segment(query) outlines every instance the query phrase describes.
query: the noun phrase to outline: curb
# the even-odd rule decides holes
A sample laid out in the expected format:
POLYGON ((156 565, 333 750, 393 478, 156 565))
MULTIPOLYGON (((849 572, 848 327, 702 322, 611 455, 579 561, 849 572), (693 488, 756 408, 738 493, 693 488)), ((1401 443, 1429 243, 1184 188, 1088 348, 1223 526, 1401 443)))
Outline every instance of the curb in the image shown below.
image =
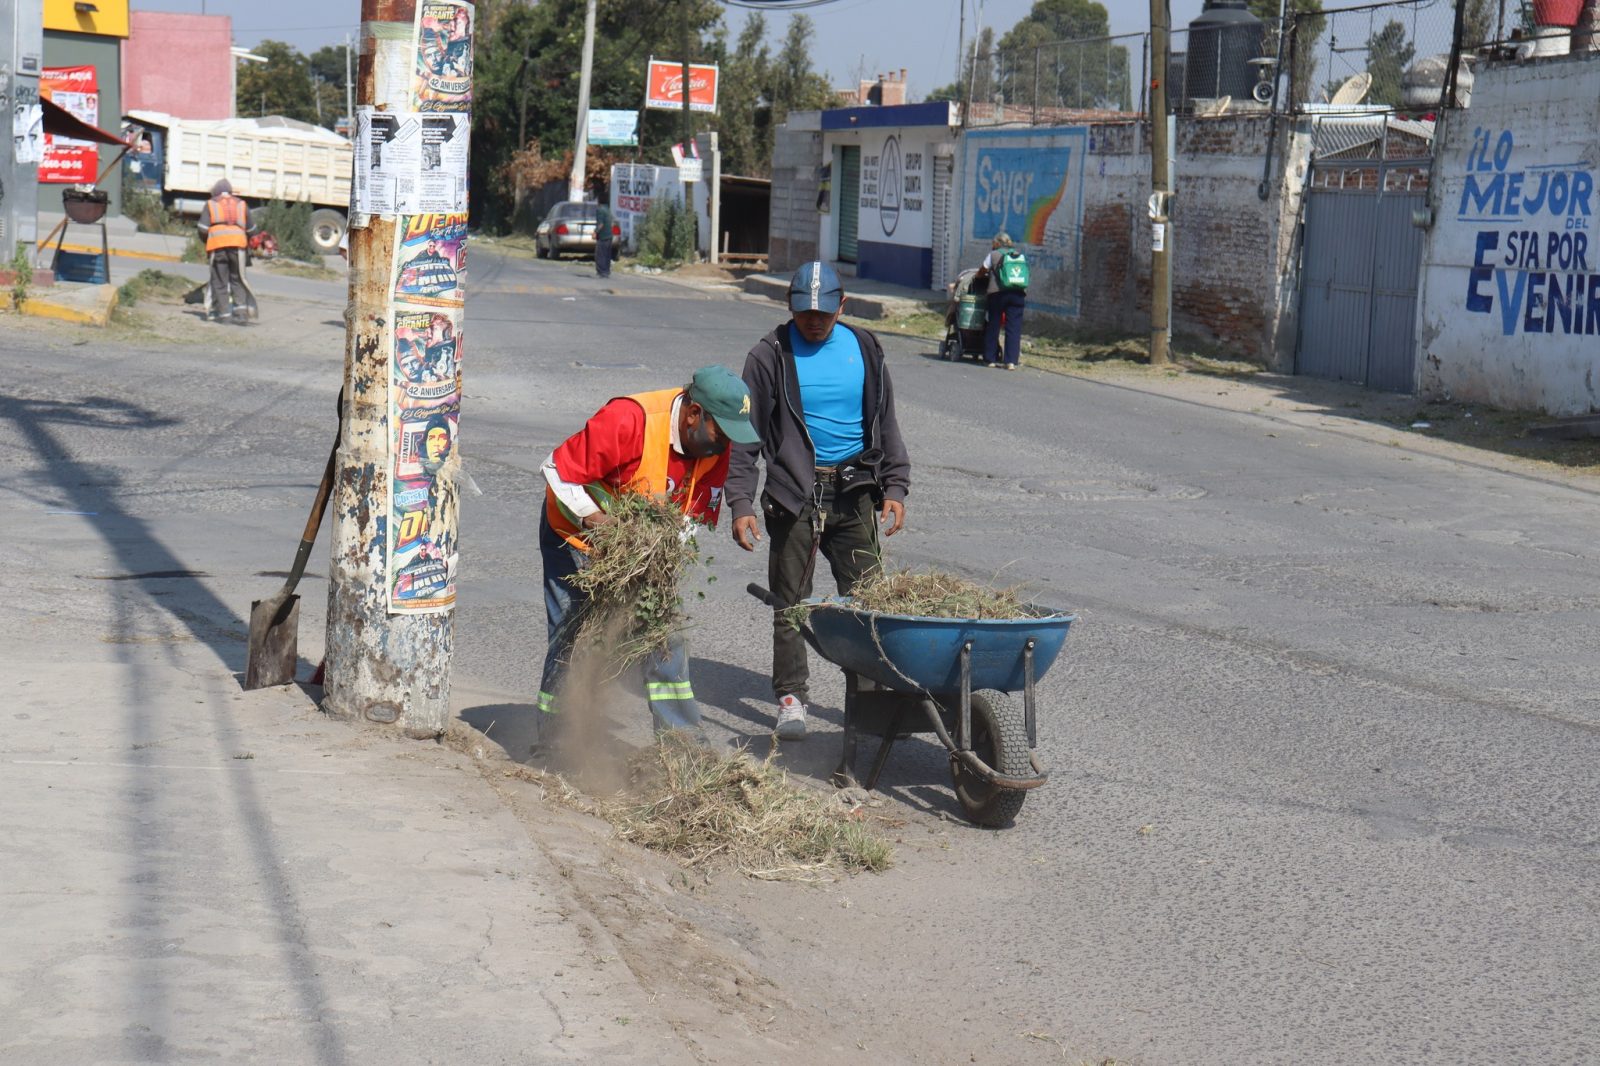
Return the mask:
MULTIPOLYGON (((183 261, 181 255, 124 249, 109 247, 108 254, 114 257, 140 259, 153 261, 178 263, 183 261)), ((98 255, 103 250, 97 247, 63 242, 59 247, 64 251, 98 255)))
MULTIPOLYGON (((103 328, 108 324, 118 301, 118 290, 112 285, 95 285, 66 290, 59 284, 49 292, 37 295, 30 294, 24 302, 21 312, 25 316, 48 319, 103 328)), ((14 302, 10 291, 0 291, 0 310, 14 310, 14 302)))
MULTIPOLYGON (((851 317, 867 320, 880 320, 900 315, 929 310, 941 310, 945 303, 943 299, 932 295, 926 300, 907 297, 885 297, 850 293, 846 284, 847 314, 851 317)), ((769 298, 780 303, 786 303, 788 284, 784 279, 761 275, 754 275, 744 279, 742 284, 744 292, 769 298)))

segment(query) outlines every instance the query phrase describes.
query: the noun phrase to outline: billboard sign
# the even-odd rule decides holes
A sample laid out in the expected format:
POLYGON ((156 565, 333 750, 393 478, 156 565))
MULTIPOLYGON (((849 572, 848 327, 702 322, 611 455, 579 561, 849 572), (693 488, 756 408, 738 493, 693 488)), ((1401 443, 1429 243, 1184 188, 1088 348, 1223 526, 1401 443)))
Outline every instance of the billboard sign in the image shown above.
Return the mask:
MULTIPOLYGON (((682 63, 652 58, 649 62, 647 84, 646 107, 650 109, 681 111, 683 106, 683 74, 682 63)), ((716 65, 690 64, 689 108, 694 111, 715 113, 717 101, 718 69, 716 65)))
POLYGON ((588 114, 588 144, 598 146, 637 146, 639 112, 630 110, 590 110, 588 114))

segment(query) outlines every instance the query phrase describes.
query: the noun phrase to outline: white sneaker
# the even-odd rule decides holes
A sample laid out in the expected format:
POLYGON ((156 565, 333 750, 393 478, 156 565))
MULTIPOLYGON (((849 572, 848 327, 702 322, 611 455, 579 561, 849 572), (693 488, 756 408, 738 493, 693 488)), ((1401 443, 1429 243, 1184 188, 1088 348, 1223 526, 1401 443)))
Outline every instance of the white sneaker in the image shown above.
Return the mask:
POLYGON ((807 713, 806 706, 799 698, 791 694, 782 696, 779 701, 779 711, 775 731, 776 735, 783 740, 803 740, 807 731, 806 723, 807 713))

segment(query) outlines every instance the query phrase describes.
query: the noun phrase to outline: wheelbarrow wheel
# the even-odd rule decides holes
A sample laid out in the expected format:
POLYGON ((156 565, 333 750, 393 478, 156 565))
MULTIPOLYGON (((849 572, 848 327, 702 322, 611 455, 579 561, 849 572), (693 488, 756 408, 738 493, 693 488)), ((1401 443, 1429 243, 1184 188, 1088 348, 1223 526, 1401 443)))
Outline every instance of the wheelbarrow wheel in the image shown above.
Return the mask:
MULTIPOLYGON (((972 749, 978 757, 1004 776, 1022 778, 1032 775, 1024 710, 1001 692, 987 690, 972 694, 972 749)), ((956 761, 953 770, 955 793, 968 818, 977 824, 989 827, 1004 827, 1011 824, 1020 811, 1028 795, 1027 791, 1005 788, 989 783, 956 761)))

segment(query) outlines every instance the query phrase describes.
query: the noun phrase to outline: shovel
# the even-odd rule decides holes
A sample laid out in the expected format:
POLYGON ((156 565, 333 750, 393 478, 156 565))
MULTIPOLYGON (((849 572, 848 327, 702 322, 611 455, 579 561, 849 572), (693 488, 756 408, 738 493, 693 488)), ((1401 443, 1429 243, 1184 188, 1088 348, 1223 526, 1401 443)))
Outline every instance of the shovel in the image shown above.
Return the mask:
POLYGON ((252 602, 249 630, 247 665, 244 686, 246 690, 283 685, 293 681, 297 662, 298 596, 293 593, 303 574, 326 509, 335 475, 338 440, 337 434, 298 548, 292 568, 283 587, 271 597, 252 602))

